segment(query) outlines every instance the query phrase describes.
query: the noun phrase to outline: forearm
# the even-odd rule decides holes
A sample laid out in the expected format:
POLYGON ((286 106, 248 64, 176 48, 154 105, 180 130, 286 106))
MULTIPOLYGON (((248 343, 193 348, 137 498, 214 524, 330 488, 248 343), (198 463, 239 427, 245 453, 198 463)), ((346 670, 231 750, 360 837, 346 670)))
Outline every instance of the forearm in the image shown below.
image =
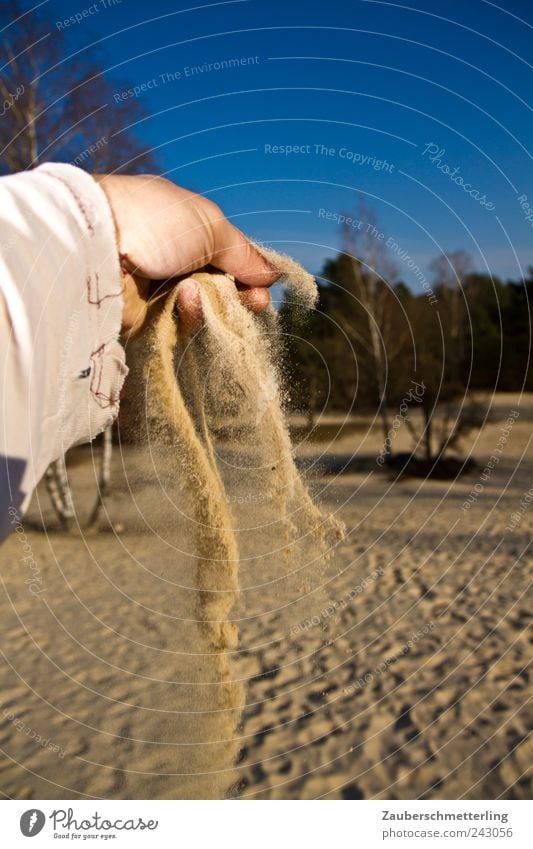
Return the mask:
POLYGON ((45 165, 35 170, 0 179, 0 291, 5 306, 0 312, 0 375, 3 426, 0 437, 0 535, 5 529, 5 518, 8 506, 23 507, 47 465, 75 444, 90 441, 112 421, 118 411, 118 397, 126 372, 123 349, 118 342, 123 308, 120 271, 112 216, 104 193, 88 174, 67 165, 45 165))

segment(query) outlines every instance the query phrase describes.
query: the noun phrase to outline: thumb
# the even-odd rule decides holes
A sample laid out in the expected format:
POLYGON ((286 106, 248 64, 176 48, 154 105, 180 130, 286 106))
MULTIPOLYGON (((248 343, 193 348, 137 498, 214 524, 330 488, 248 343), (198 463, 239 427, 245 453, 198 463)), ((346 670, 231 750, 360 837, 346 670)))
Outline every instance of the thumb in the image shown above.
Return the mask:
POLYGON ((257 249, 244 235, 241 231, 224 218, 220 220, 215 228, 215 238, 212 258, 211 262, 214 266, 235 277, 237 281, 252 287, 271 286, 281 275, 269 261, 265 259, 257 249))

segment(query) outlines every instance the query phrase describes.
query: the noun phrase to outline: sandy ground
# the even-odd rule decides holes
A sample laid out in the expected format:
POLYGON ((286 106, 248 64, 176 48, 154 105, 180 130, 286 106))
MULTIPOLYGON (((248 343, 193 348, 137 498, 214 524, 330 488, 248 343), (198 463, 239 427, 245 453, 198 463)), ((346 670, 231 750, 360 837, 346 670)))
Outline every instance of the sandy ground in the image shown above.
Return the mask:
MULTIPOLYGON (((333 441, 304 442, 296 451, 309 464, 319 459, 312 481, 327 509, 337 511, 348 527, 348 538, 325 565, 303 539, 285 555, 281 535, 270 527, 242 532, 241 599, 234 612, 241 631, 240 649, 232 656, 233 678, 242 682, 245 704, 234 741, 229 730, 237 717, 223 703, 195 625, 195 567, 186 502, 166 476, 163 456, 148 475, 146 457, 133 448, 115 451, 113 492, 107 504, 108 517, 95 532, 58 533, 42 486, 19 530, 1 549, 2 577, 0 747, 0 791, 11 798, 208 798, 228 794, 248 798, 530 798, 533 754, 527 664, 531 651, 526 630, 531 618, 530 574, 533 504, 519 505, 533 483, 533 398, 500 395, 493 407, 493 421, 466 446, 482 467, 457 482, 395 480, 369 462, 367 471, 325 474, 329 459, 375 456, 380 447, 379 430, 363 417, 351 421, 333 441), (502 428, 511 408, 521 412, 502 445, 502 428), (499 462, 482 482, 483 464, 497 450, 499 462), (481 482, 467 512, 461 507, 481 482), (31 529, 43 518, 48 532, 31 529)), ((75 456, 71 471, 81 522, 89 509, 93 474, 91 454, 87 449, 75 456)), ((249 528, 265 517, 259 493, 236 488, 230 494, 240 526, 249 528)), ((406 449, 407 435, 400 429, 395 447, 406 449)))

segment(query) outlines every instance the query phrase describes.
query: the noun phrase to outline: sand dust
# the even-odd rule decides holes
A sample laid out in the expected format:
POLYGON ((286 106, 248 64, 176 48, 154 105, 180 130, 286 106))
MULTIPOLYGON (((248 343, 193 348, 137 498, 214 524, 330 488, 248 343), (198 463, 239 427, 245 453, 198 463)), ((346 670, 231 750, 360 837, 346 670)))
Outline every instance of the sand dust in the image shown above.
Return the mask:
MULTIPOLYGON (((291 544, 302 536, 315 557, 328 557, 343 534, 341 522, 322 513, 309 494, 295 464, 287 424, 284 417, 278 365, 279 341, 277 315, 272 308, 259 318, 242 306, 233 280, 222 274, 198 273, 193 275, 200 289, 204 325, 194 338, 180 338, 177 308, 178 288, 150 306, 145 332, 130 346, 128 360, 131 370, 130 383, 143 389, 123 411, 123 421, 130 419, 137 440, 153 450, 166 450, 167 470, 184 489, 190 501, 196 556, 197 618, 204 652, 210 655, 218 687, 215 710, 219 713, 221 734, 230 741, 246 700, 242 687, 233 681, 228 652, 238 646, 238 627, 230 618, 239 592, 239 528, 232 513, 225 482, 237 478, 241 487, 253 487, 262 497, 254 520, 269 518, 260 531, 267 549, 275 549, 280 534, 284 542, 283 563, 287 570, 296 550, 291 544), (223 442, 223 454, 217 443, 223 442)), ((295 301, 304 309, 316 302, 316 283, 295 261, 269 250, 265 255, 282 273, 295 301)))

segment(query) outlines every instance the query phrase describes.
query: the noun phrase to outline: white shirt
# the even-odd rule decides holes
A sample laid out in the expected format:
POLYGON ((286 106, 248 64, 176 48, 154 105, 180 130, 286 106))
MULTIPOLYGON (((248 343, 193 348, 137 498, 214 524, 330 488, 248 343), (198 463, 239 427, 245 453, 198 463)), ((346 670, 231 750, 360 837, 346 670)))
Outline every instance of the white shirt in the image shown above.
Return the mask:
POLYGON ((118 341, 123 306, 121 277, 112 215, 104 193, 90 175, 68 164, 45 164, 33 170, 0 179, 0 486, 0 540, 8 533, 13 509, 22 513, 47 466, 74 445, 90 441, 116 418, 120 391, 127 371, 123 349, 118 341))

